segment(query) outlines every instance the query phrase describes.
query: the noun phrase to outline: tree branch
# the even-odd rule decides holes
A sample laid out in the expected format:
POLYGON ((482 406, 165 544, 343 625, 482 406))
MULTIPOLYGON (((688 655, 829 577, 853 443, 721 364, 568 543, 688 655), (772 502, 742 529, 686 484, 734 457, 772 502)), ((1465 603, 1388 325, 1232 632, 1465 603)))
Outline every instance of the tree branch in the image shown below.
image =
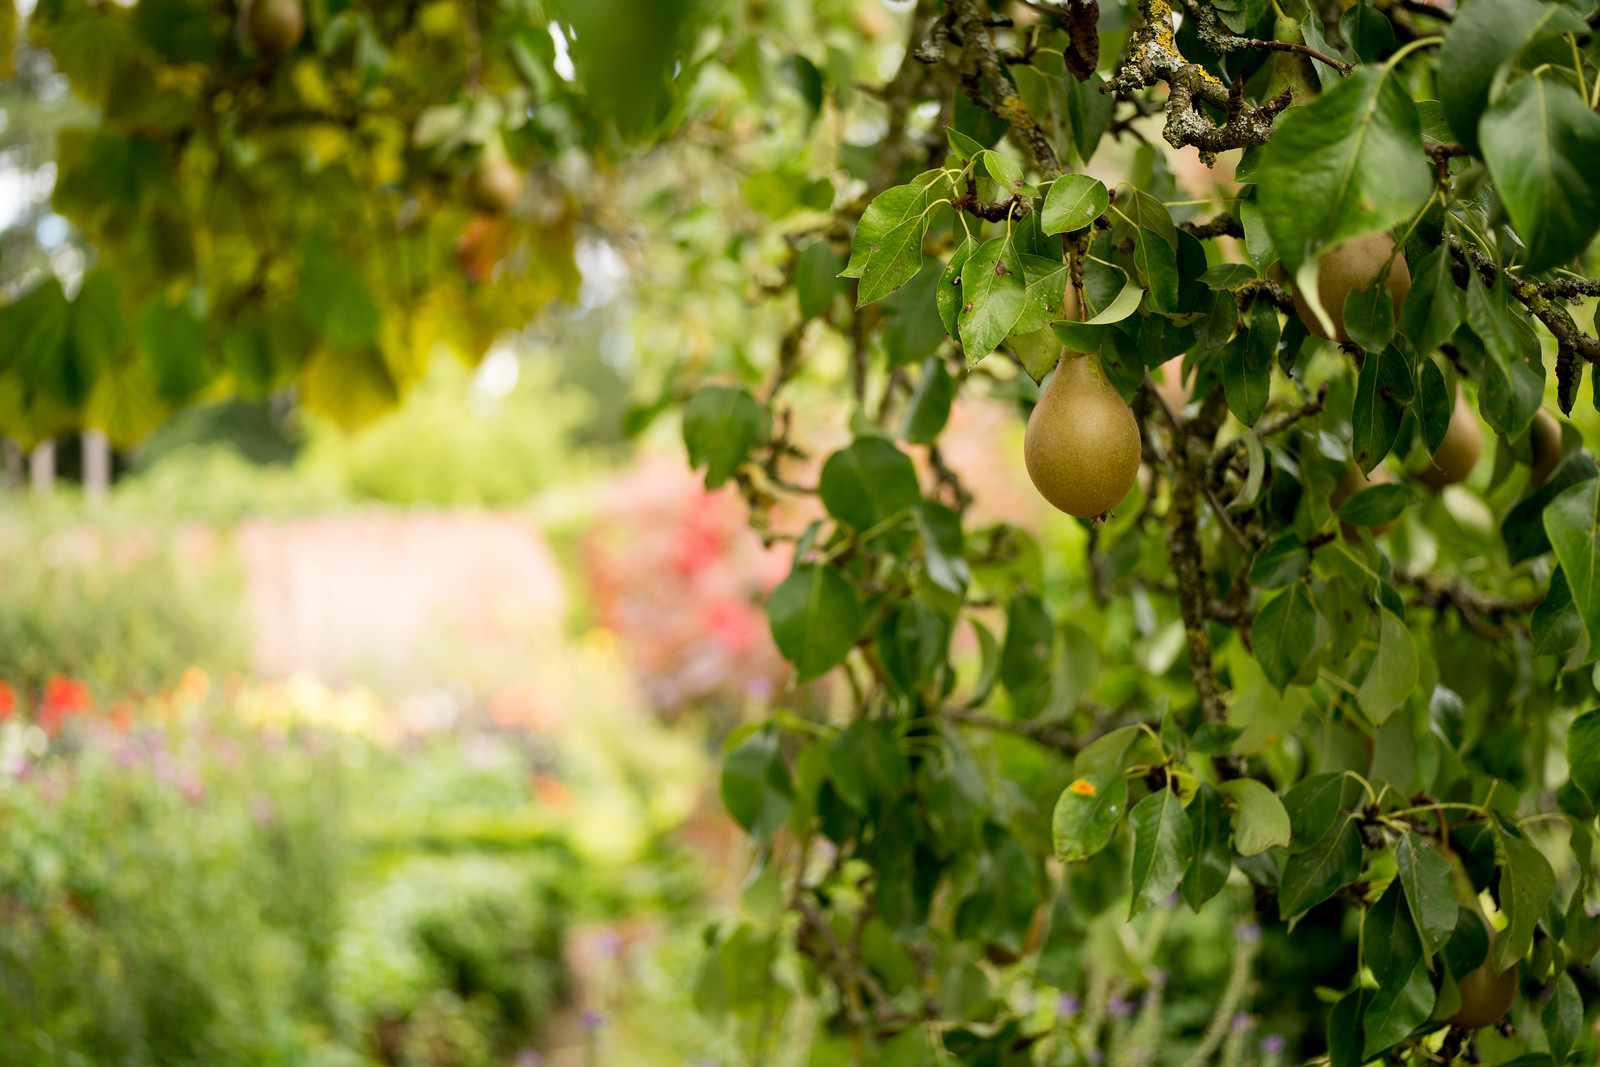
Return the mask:
POLYGON ((1525 615, 1542 603, 1543 597, 1514 600, 1497 600, 1487 598, 1454 579, 1416 572, 1396 567, 1393 572, 1394 582, 1418 589, 1415 601, 1440 610, 1448 608, 1457 612, 1465 625, 1487 640, 1497 640, 1506 637, 1507 627, 1500 624, 1508 616, 1525 615))
POLYGON ((1260 50, 1285 52, 1303 55, 1336 69, 1343 75, 1348 75, 1353 69, 1352 65, 1302 44, 1256 39, 1236 34, 1219 20, 1211 6, 1198 0, 1183 0, 1185 8, 1195 23, 1197 35, 1203 45, 1219 55, 1241 50, 1260 50))

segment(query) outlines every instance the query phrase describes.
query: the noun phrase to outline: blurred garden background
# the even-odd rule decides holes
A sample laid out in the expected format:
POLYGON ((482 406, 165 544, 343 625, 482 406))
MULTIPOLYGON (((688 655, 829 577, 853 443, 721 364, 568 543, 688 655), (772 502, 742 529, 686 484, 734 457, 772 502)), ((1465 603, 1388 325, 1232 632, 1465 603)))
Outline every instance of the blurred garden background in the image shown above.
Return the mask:
MULTIPOLYGON (((0 311, 0 346, 21 336, 26 303, 44 290, 83 317, 109 270, 150 277, 153 294, 98 377, 40 388, 0 373, 0 422, 9 427, 0 500, 0 1064, 406 1067, 932 1063, 924 1047, 858 1047, 817 1027, 838 1008, 793 995, 821 988, 797 961, 779 879, 718 795, 722 755, 748 724, 787 714, 798 731, 844 717, 845 677, 799 686, 773 645, 762 604, 798 554, 751 529, 746 485, 711 489, 687 461, 678 407, 702 381, 779 379, 805 336, 811 365, 790 388, 807 481, 864 417, 837 399, 868 358, 910 392, 906 371, 950 344, 931 301, 937 262, 871 312, 883 338, 852 347, 837 210, 869 189, 888 127, 879 100, 904 63, 910 0, 703 4, 666 114, 625 146, 593 131, 627 117, 584 72, 581 45, 652 4, 310 4, 314 30, 277 72, 219 86, 202 72, 230 37, 234 5, 152 0, 112 4, 4 0, 11 72, 0 84, 0 311), (207 137, 234 107, 264 124, 356 97, 380 110, 481 31, 517 58, 517 71, 467 66, 473 91, 370 132, 321 115, 302 134, 265 134, 236 160, 264 192, 244 194, 184 155, 169 189, 87 133, 105 127, 188 142, 191 117, 173 99, 205 96, 207 137), (459 204, 460 155, 503 151, 529 167, 520 207, 506 215, 459 204), (357 273, 289 277, 270 256, 246 263, 233 227, 357 273), (421 297, 382 273, 399 233, 433 271, 421 297), (225 317, 232 287, 279 310, 225 317), (415 327, 401 338, 368 323, 379 307, 415 327), (179 256, 166 239, 178 214, 198 234, 179 256), (401 164, 429 174, 427 190, 399 191, 401 164), (380 32, 403 6, 406 34, 380 32)), ((1030 927, 1026 982, 1007 970, 1024 952, 943 943, 946 1008, 981 1031, 997 1009, 1037 1027, 1089 1013, 1129 1064, 1185 1062, 1207 1032, 1206 1062, 1270 1067, 1324 1029, 1304 1005, 1337 1001, 1352 924, 1322 911, 1288 935, 1255 926, 1248 885, 1195 914, 1167 905, 1122 922, 1123 875, 1098 862, 1071 878, 1023 870, 1053 887, 1030 927)), ((994 359, 955 403, 932 458, 977 491, 968 522, 1033 537, 1015 550, 1054 605, 1090 604, 1089 537, 1119 581, 1146 557, 1131 514, 1090 531, 1037 498, 1021 465, 1022 421, 1038 390, 1014 362, 994 359)), ((1185 698, 1184 625, 1134 584, 1126 596, 1060 626, 1046 718, 1091 705, 1111 717, 1185 698)), ((1021 92, 1096 128, 1083 169, 1111 185, 1128 178, 1188 221, 1236 193, 1233 152, 1212 167, 1161 146, 1159 114, 1124 116, 1096 151, 1113 109, 1076 115, 1019 68, 1021 92)), ((1508 452, 1418 508, 1392 536, 1419 567, 1493 557, 1500 515, 1528 484, 1508 452)), ((1025 812, 1040 854, 1068 765, 1001 731, 973 742, 1001 820, 1025 812)), ((1301 718, 1237 642, 1220 650, 1241 728, 1259 749, 1301 718)), ((854 930, 890 993, 916 988, 926 969, 875 920, 854 930)), ((959 97, 908 119, 934 143, 945 125, 994 126, 959 97)), ((952 654, 965 686, 979 673, 978 636, 960 630, 952 654)), ((804 499, 763 515, 797 532, 822 510, 804 499)), ((1104 4, 1107 65, 1127 32, 1125 5, 1104 4)), ((1595 412, 1580 404, 1569 433, 1600 441, 1595 412)), ((1035 5, 994 3, 1025 27, 1035 5)))

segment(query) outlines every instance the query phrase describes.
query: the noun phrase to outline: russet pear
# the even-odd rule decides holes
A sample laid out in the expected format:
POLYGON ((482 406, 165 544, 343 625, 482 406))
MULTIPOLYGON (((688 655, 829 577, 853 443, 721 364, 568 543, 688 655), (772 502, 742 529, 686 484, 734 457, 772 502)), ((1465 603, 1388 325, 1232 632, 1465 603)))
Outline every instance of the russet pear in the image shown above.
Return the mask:
POLYGON ((241 13, 244 32, 256 52, 265 59, 275 62, 282 59, 295 50, 304 34, 306 26, 306 15, 301 0, 248 0, 241 13))
MULTIPOLYGON (((1347 500, 1358 492, 1376 485, 1396 483, 1398 479, 1383 466, 1375 467, 1370 475, 1363 475, 1359 468, 1352 464, 1336 484, 1328 502, 1335 512, 1347 500)), ((1346 540, 1356 541, 1360 539, 1358 528, 1341 521, 1341 531, 1346 540)), ((1377 538, 1392 529, 1398 520, 1391 521, 1371 527, 1372 535, 1377 538)))
POLYGON ((1140 462, 1141 442, 1137 423, 1130 409, 1107 379, 1097 357, 1066 350, 1028 420, 1023 454, 1028 472, 1039 493, 1057 509, 1086 520, 1105 514, 1126 496, 1136 477, 1140 462))
POLYGON ((1447 432, 1439 446, 1416 476, 1424 484, 1436 489, 1463 481, 1469 476, 1481 457, 1483 449, 1483 435, 1475 412, 1458 389, 1447 432))
POLYGON ((1543 485, 1560 464, 1562 457, 1562 434, 1560 426, 1552 415, 1541 409, 1536 414, 1531 426, 1532 461, 1530 467, 1530 484, 1536 488, 1543 485))
POLYGON ((1409 269, 1403 255, 1395 255, 1395 243, 1387 233, 1380 232, 1353 239, 1327 250, 1320 255, 1317 290, 1322 304, 1334 327, 1334 334, 1330 336, 1298 288, 1293 288, 1292 295, 1298 317, 1312 335, 1346 344, 1351 340, 1345 329, 1344 310, 1346 297, 1353 290, 1365 292, 1392 255, 1393 259, 1386 285, 1393 298, 1395 319, 1399 320, 1400 306, 1411 286, 1409 269))

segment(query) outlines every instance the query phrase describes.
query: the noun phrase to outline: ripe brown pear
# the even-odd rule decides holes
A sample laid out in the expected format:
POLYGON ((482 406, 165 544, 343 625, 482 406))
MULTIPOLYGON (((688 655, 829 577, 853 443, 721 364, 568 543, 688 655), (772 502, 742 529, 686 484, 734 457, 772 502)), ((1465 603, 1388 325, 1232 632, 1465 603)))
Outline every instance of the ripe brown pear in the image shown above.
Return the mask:
POLYGON ((1448 429, 1438 448, 1424 467, 1417 475, 1417 479, 1435 490, 1463 481, 1469 476, 1481 457, 1483 449, 1483 435, 1475 413, 1458 389, 1448 429))
POLYGON ((1351 342, 1344 323, 1345 299, 1352 290, 1365 292, 1392 255, 1393 261, 1386 284, 1393 298, 1395 318, 1399 318, 1400 306, 1411 285, 1410 272, 1403 255, 1395 255, 1395 241, 1386 233, 1380 232, 1354 239, 1323 252, 1319 260, 1318 292, 1323 306, 1335 329, 1331 338, 1297 287, 1292 293, 1297 314, 1310 334, 1342 343, 1351 342))
POLYGON ((1486 959, 1484 963, 1460 978, 1458 984, 1462 1006, 1447 1021, 1450 1025, 1474 1029, 1492 1025, 1504 1017, 1511 1005, 1518 988, 1518 970, 1515 964, 1497 975, 1493 970, 1491 962, 1486 959))
POLYGON ((1531 428, 1532 459, 1530 469, 1530 480, 1533 487, 1542 486, 1560 464, 1562 457, 1561 441, 1562 435, 1560 426, 1555 419, 1541 408, 1535 415, 1531 428))
POLYGON ((1097 357, 1065 350, 1053 376, 1045 387, 1028 421, 1023 452, 1029 476, 1043 497, 1059 510, 1087 520, 1105 514, 1125 497, 1137 476, 1142 442, 1133 413, 1107 379, 1097 357))
MULTIPOLYGON (((1351 464, 1337 483, 1329 499, 1330 505, 1335 511, 1355 493, 1375 485, 1395 483, 1398 479, 1383 466, 1376 467, 1370 475, 1364 475, 1357 466, 1351 464)), ((1356 541, 1360 539, 1359 529, 1349 524, 1341 522, 1341 531, 1346 540, 1356 541)), ((1392 521, 1371 527, 1373 537, 1378 537, 1391 530, 1399 520, 1392 521)))
POLYGON ((471 207, 489 214, 503 214, 513 209, 521 198, 524 186, 524 176, 503 154, 486 152, 468 175, 465 192, 471 207))
POLYGON ((279 61, 294 51, 304 34, 306 27, 306 16, 301 0, 247 0, 241 14, 245 33, 257 54, 272 62, 279 61))

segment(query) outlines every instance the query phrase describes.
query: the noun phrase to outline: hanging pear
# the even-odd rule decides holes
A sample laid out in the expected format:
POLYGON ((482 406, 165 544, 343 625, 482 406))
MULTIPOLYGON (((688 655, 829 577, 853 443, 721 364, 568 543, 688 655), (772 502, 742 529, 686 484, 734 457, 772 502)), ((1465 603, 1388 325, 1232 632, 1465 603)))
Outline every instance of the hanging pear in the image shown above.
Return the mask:
POLYGON ((1418 480, 1432 488, 1437 489, 1464 481, 1476 466, 1483 452, 1483 436, 1476 414, 1458 389, 1450 421, 1445 436, 1424 467, 1417 475, 1418 480))
POLYGON ((303 38, 306 27, 306 15, 301 0, 248 0, 241 14, 245 34, 255 51, 266 60, 277 62, 293 52, 303 38))
POLYGON ((1387 279, 1387 287, 1392 297, 1395 320, 1399 319, 1401 305, 1411 286, 1410 270, 1403 255, 1395 255, 1395 243, 1388 233, 1379 232, 1353 239, 1328 250, 1320 255, 1317 289, 1322 304, 1335 329, 1331 338, 1297 286, 1291 294, 1299 318, 1312 335, 1342 343, 1351 342, 1344 321, 1345 300, 1351 291, 1366 291, 1381 271, 1385 263, 1393 259, 1387 279))
POLYGON ((1028 420, 1024 449, 1027 472, 1041 495, 1057 509, 1086 520, 1105 514, 1125 497, 1137 476, 1142 442, 1133 413, 1108 381, 1097 357, 1066 350, 1028 420))

